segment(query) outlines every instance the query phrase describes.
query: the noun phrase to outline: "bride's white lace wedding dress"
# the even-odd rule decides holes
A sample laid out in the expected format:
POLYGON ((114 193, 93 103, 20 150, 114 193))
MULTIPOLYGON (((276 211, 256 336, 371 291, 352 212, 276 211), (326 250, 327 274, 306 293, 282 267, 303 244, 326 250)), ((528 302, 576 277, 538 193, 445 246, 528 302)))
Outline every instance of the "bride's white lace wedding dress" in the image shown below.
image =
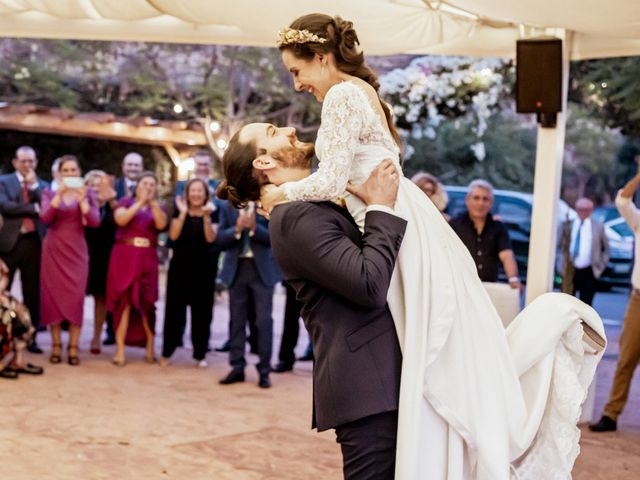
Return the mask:
MULTIPOLYGON (((588 352, 582 340, 582 320, 604 339, 602 323, 594 311, 574 298, 560 294, 546 294, 526 308, 506 331, 482 285, 469 252, 425 194, 409 180, 402 177, 395 211, 409 221, 387 299, 395 322, 403 354, 396 471, 396 480, 433 479, 568 479, 578 451, 579 431, 575 425, 601 353, 588 352)), ((353 82, 343 82, 330 88, 324 100, 316 147, 320 162, 318 172, 300 181, 283 185, 288 200, 322 201, 344 196, 347 183, 361 184, 385 157, 398 162, 399 151, 364 90, 353 82)), ((347 208, 362 229, 366 206, 354 196, 346 194, 347 208)))

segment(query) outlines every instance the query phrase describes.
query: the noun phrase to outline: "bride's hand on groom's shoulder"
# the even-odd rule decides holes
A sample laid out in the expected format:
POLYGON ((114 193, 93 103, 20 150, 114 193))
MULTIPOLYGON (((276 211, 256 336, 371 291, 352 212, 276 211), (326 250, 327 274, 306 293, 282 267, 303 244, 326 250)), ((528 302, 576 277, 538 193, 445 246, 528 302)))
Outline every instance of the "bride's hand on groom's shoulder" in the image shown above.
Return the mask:
POLYGON ((273 184, 267 184, 261 187, 261 194, 258 206, 257 213, 267 218, 268 218, 275 206, 286 201, 286 198, 283 189, 273 184))
POLYGON ((381 162, 372 172, 367 180, 361 185, 357 186, 349 183, 347 189, 350 193, 360 198, 366 205, 383 205, 393 208, 396 200, 399 186, 399 173, 394 163, 391 160, 387 159, 381 162))

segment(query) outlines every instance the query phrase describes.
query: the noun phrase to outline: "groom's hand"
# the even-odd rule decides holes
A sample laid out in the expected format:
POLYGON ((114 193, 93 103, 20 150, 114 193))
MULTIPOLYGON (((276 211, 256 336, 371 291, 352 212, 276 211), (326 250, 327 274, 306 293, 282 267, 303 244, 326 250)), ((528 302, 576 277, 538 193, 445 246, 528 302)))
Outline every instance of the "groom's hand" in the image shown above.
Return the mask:
POLYGON ((393 208, 396 200, 399 184, 399 174, 393 162, 389 159, 385 159, 374 169, 367 180, 361 186, 348 185, 347 190, 361 199, 367 205, 381 205, 393 208))

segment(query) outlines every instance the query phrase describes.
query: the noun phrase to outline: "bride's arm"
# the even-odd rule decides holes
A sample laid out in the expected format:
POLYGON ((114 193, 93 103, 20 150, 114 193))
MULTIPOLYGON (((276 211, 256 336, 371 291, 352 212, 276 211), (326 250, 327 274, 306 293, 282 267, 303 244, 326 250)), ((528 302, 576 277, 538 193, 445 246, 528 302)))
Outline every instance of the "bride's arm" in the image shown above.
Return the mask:
POLYGON ((363 112, 360 97, 355 96, 347 89, 340 85, 336 85, 329 91, 324 101, 321 118, 321 126, 318 136, 322 136, 323 154, 316 172, 300 181, 286 183, 274 190, 266 198, 260 199, 269 212, 278 201, 321 201, 332 200, 344 194, 347 186, 355 151, 362 128, 362 118, 363 112))

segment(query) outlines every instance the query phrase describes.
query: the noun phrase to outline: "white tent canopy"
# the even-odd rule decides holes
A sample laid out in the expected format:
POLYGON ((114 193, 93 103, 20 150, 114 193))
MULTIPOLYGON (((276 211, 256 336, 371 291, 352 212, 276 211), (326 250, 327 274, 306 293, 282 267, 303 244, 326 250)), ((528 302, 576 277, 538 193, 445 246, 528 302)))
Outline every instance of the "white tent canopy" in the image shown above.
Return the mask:
MULTIPOLYGON (((568 59, 578 59, 640 55, 640 0, 455 0, 443 2, 434 0, 161 0, 0 0, 0 36, 16 37, 224 44, 274 46, 276 32, 300 15, 316 12, 338 15, 353 21, 366 55, 405 53, 513 57, 517 39, 551 33, 563 39, 564 63, 563 68, 565 112, 568 81, 568 59)), ((529 255, 527 303, 551 288, 556 235, 555 213, 559 196, 566 116, 561 112, 556 129, 538 129, 531 244, 529 255)))
POLYGON ((454 0, 450 2, 419 0, 235 0, 231 1, 193 0, 0 0, 0 37, 68 38, 102 40, 130 40, 189 43, 207 43, 273 46, 276 32, 299 15, 318 11, 332 15, 337 14, 354 21, 366 54, 426 53, 490 56, 513 56, 516 39, 553 26, 573 31, 570 50, 573 59, 631 55, 640 53, 640 7, 637 0, 517 0, 454 0))

